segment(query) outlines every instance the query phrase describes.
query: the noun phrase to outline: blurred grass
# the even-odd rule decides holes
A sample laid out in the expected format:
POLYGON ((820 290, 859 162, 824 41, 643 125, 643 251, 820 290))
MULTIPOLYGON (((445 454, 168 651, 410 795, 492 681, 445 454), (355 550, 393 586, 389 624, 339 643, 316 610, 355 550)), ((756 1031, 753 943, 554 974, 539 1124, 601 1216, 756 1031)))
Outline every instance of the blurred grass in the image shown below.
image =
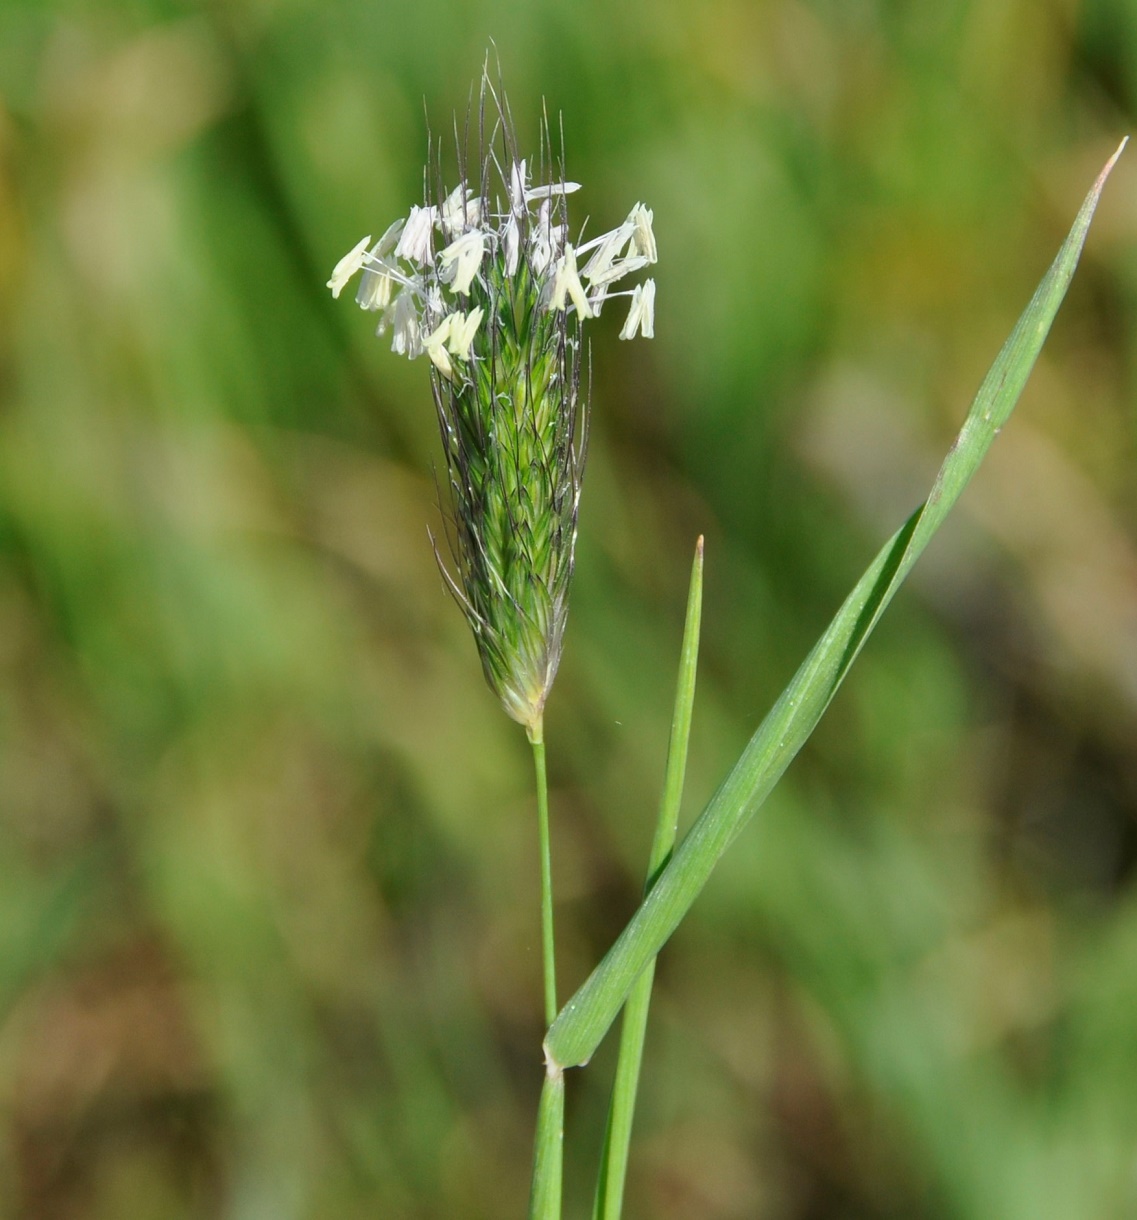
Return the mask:
MULTIPOLYGON (((426 123, 445 133, 494 37, 522 133, 534 136, 541 95, 564 116, 570 174, 585 185, 577 215, 614 223, 637 198, 654 207, 661 252, 656 342, 623 346, 603 327, 594 344, 594 432, 567 655, 548 715, 563 987, 579 983, 635 906, 663 760, 691 543, 708 536, 704 647, 688 777, 689 807, 700 807, 885 534, 916 502, 984 370, 1034 287, 1099 165, 1133 121, 1137 28, 1120 0, 906 6, 878 3, 423 3, 405 11, 348 0, 327 10, 276 0, 214 5, 11 2, 0 10, 0 1214, 22 1217, 501 1217, 524 1209, 541 1029, 535 833, 526 744, 485 691, 464 623, 443 595, 425 537, 434 509, 435 424, 421 368, 398 360, 322 288, 336 257, 419 198, 426 123)), ((662 957, 628 1196, 631 1217, 1116 1217, 1134 1211, 1137 969, 1137 501, 1134 494, 1135 169, 1122 159, 1068 301, 1016 418, 811 742, 662 957)), ((570 1201, 585 1208, 602 1129, 610 1051, 570 1083, 566 1177, 570 1201)))

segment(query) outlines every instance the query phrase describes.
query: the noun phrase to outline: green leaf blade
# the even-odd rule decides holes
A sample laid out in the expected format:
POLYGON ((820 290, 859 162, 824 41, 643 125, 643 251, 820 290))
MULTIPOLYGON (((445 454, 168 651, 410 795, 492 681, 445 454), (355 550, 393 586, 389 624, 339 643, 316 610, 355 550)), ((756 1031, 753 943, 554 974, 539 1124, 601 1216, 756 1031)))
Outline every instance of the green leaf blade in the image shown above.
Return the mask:
POLYGON ((1124 146, 1124 140, 1091 188, 1062 247, 979 388, 965 422, 936 479, 926 502, 881 549, 719 788, 607 955, 558 1015, 544 1042, 548 1061, 563 1068, 588 1062, 638 977, 674 931, 703 888, 719 858, 763 802, 817 724, 893 596, 983 460, 994 439, 1012 413, 1070 283, 1104 184, 1124 146))
MULTIPOLYGON (((633 986, 624 1009, 616 1074, 606 1128, 593 1211, 594 1220, 620 1220, 634 1113, 654 977, 654 960, 648 963, 633 986)), ((674 847, 684 782, 697 671, 703 585, 704 539, 699 537, 692 567, 663 790, 647 871, 645 893, 649 892, 674 847)))

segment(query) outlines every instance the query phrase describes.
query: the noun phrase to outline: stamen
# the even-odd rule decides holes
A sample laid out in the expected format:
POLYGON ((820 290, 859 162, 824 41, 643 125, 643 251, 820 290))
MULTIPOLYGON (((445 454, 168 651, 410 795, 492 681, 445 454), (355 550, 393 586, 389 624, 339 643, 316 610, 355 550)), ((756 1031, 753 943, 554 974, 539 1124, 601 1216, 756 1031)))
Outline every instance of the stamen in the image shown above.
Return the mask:
POLYGON ((343 288, 356 272, 362 267, 366 257, 366 250, 371 240, 370 233, 354 246, 336 265, 326 286, 332 291, 333 298, 338 298, 343 288))

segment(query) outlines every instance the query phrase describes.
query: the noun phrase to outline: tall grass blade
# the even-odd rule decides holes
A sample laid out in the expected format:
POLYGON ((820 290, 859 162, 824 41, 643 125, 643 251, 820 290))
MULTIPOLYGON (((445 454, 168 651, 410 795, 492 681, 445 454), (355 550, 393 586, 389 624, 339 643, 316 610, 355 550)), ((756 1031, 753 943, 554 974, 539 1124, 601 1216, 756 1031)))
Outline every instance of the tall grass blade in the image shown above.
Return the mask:
MULTIPOLYGON (((645 968, 630 992, 624 1011, 617 1067, 605 1134, 593 1214, 595 1220, 620 1220, 633 1119, 654 976, 654 958, 645 968)), ((691 577, 662 798, 645 881, 645 895, 669 857, 675 840, 686 767, 695 685, 701 619, 704 545, 702 536, 697 542, 691 577)))
POLYGON ((548 1061, 563 1068, 588 1062, 636 981, 678 925, 706 883, 718 859, 761 804, 814 729, 889 602, 967 484, 1015 406, 1071 280, 1104 184, 1124 145, 1124 140, 1090 190, 1062 247, 980 387, 960 433, 939 472, 928 499, 883 547, 760 727, 612 948, 554 1021, 544 1044, 548 1061))

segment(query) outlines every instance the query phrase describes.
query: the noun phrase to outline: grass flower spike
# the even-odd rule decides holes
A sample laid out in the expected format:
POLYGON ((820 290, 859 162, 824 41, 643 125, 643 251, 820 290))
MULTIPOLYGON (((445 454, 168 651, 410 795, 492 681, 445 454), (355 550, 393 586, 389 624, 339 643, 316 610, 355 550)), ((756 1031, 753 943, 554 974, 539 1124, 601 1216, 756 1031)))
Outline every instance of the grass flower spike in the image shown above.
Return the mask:
POLYGON ((651 211, 639 203, 615 230, 576 244, 570 239, 567 199, 580 185, 566 180, 551 156, 547 124, 543 126, 537 175, 519 155, 507 101, 483 76, 476 181, 468 179, 459 147, 460 181, 451 192, 435 189, 369 249, 367 237, 337 264, 328 285, 336 296, 358 271, 362 273, 356 302, 379 316, 377 334, 392 333, 392 350, 411 359, 428 356, 451 497, 447 528, 456 574, 442 570, 474 633, 486 678, 509 715, 539 736, 544 705, 561 656, 587 437, 588 401, 580 382, 583 359, 581 327, 615 297, 631 298, 620 338, 652 337, 655 285, 650 279, 629 290, 614 290, 621 280, 657 261, 651 211))

